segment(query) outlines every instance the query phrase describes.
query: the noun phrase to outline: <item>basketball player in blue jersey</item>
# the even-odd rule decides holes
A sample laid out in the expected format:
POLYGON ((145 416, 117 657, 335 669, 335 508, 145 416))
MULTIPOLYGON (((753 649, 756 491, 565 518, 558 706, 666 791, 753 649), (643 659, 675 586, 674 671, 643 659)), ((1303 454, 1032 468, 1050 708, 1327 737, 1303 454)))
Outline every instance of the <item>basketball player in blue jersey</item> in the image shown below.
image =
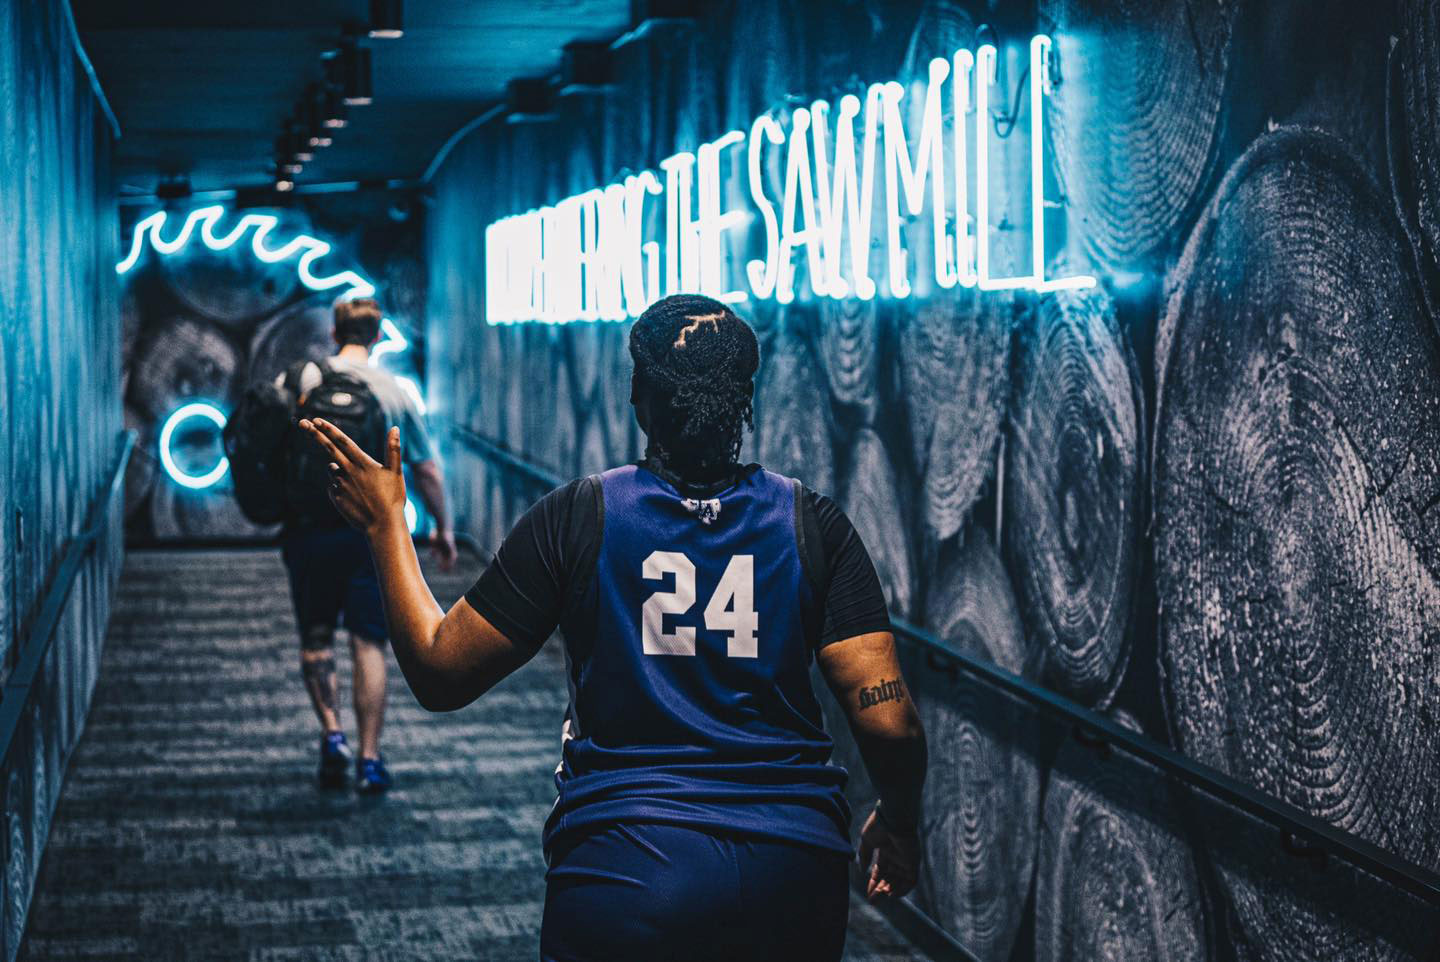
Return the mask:
POLYGON ((378 566, 392 643, 404 675, 422 706, 439 711, 465 706, 526 662, 558 627, 566 645, 571 701, 565 716, 558 796, 543 833, 549 866, 540 955, 546 960, 835 960, 842 955, 848 911, 847 864, 852 854, 843 770, 826 764, 832 748, 809 677, 813 660, 843 707, 880 800, 859 834, 870 897, 903 895, 915 884, 919 861, 918 810, 927 757, 923 733, 900 672, 883 596, 871 561, 849 521, 830 499, 738 458, 759 359, 755 333, 723 303, 685 294, 657 302, 632 326, 632 403, 649 443, 644 460, 567 484, 544 497, 517 523, 476 585, 446 613, 439 608, 423 579, 403 516, 405 497, 398 432, 392 431, 386 464, 372 460, 331 424, 301 422, 332 458, 332 499, 350 522, 366 532, 378 566))

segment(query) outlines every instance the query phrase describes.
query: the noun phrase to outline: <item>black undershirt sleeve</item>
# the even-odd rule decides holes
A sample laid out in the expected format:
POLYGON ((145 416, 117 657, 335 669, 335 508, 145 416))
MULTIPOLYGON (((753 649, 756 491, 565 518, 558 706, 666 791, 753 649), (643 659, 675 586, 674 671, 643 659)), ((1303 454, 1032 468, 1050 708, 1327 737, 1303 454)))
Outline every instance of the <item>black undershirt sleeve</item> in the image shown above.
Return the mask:
POLYGON ((813 577, 820 587, 824 601, 819 647, 867 633, 892 630, 886 600, 871 558, 853 525, 833 499, 802 487, 802 538, 813 577))
POLYGON ((598 547, 599 517, 598 478, 588 477, 572 481, 548 493, 522 516, 506 537, 490 564, 464 596, 469 604, 514 643, 538 649, 553 634, 587 565, 593 568, 598 547))

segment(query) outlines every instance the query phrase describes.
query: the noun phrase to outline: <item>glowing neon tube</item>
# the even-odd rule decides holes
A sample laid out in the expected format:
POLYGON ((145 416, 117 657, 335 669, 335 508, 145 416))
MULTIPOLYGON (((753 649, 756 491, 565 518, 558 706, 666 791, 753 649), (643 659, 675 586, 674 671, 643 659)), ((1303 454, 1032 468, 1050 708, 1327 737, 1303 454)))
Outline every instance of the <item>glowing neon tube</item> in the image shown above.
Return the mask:
POLYGON ((175 432, 181 424, 196 417, 210 421, 218 430, 223 428, 227 419, 226 415, 212 404, 205 402, 188 402, 176 409, 164 422, 158 440, 159 457, 163 468, 170 478, 185 488, 196 490, 207 488, 218 482, 227 473, 229 466, 228 459, 223 454, 214 466, 202 474, 190 474, 181 469, 175 461, 171 447, 175 432))

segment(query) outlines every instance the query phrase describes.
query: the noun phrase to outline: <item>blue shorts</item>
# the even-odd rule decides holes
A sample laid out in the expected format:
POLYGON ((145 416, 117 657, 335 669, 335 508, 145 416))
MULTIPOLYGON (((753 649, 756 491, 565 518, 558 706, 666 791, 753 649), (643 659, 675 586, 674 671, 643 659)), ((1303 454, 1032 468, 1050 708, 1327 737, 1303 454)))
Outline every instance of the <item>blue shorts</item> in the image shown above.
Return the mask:
POLYGON ((832 962, 842 957, 849 910, 848 856, 813 846, 731 835, 718 835, 689 828, 654 824, 617 824, 557 845, 551 855, 541 936, 541 958, 547 962, 677 960, 832 962))
POLYGON ((331 632, 341 623, 351 634, 382 643, 388 638, 382 598, 373 559, 364 535, 351 527, 288 530, 282 537, 282 556, 288 571, 293 604, 302 640, 323 628, 331 632))

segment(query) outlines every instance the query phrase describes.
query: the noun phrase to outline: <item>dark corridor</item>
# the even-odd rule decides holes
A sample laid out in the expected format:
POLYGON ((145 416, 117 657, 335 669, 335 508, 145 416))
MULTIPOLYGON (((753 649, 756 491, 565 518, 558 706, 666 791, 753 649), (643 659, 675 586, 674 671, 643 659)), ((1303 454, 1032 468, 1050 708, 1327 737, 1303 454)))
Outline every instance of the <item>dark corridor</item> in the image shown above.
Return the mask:
MULTIPOLYGON (((0 0, 0 959, 536 959, 550 886, 541 834, 576 782, 634 751, 645 776, 576 795, 619 827, 680 828, 828 862, 831 907, 851 906, 844 958, 1216 962, 1440 959, 1440 205, 1440 0, 0 0), (398 465, 334 454, 300 424, 323 413, 383 462, 390 425, 403 430, 398 465), (837 857, 878 837, 886 857, 864 868, 837 857), (588 697, 609 708, 599 734, 576 714, 588 697), (866 869, 905 891, 866 901, 866 869), (491 567, 510 537, 523 560, 491 567), (746 737, 710 737, 719 718, 746 737)), ((604 935, 647 917, 633 903, 569 930, 604 935)), ((727 897, 749 887, 691 871, 727 897)), ((778 910, 811 891, 754 899, 778 910)))

